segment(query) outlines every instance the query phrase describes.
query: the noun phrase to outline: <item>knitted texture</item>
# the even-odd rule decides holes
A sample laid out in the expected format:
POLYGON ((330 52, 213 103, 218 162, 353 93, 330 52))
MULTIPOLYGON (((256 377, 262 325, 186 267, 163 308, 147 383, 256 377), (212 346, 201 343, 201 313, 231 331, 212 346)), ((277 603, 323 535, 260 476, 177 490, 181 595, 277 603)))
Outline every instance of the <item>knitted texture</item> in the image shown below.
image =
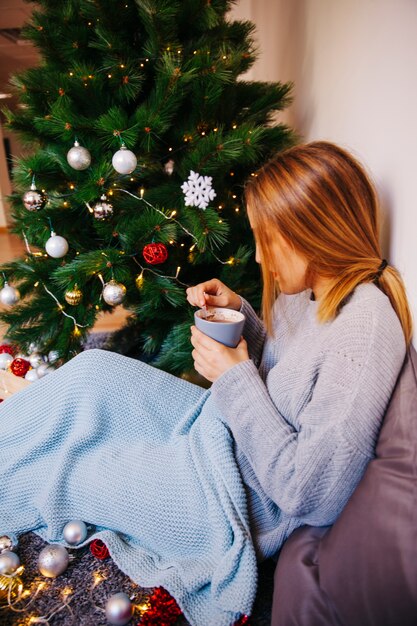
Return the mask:
POLYGON ((359 285, 334 320, 323 324, 317 321, 317 302, 311 299, 309 290, 293 296, 281 295, 276 302, 274 314, 274 337, 266 339, 262 324, 248 304, 243 301, 242 310, 246 316, 245 332, 252 360, 243 362, 229 370, 212 385, 211 392, 236 441, 236 455, 247 490, 253 537, 259 557, 272 556, 295 528, 301 525, 324 526, 334 523, 362 476, 372 456, 383 416, 405 356, 405 342, 400 323, 387 297, 375 284, 369 283, 359 285))
POLYGON ((247 317, 245 329, 251 359, 235 366, 219 378, 208 391, 121 355, 95 350, 86 351, 55 372, 0 405, 0 535, 34 530, 47 541, 63 543, 62 529, 69 520, 81 519, 95 527, 89 538, 102 538, 120 568, 143 587, 164 586, 175 598, 193 626, 229 626, 243 614, 250 614, 256 588, 256 559, 274 554, 293 529, 303 524, 326 525, 333 523, 358 483, 372 457, 381 421, 406 352, 400 324, 386 296, 373 284, 360 285, 334 321, 322 325, 316 320, 317 303, 310 300, 310 292, 278 298, 275 309, 275 334, 267 339, 262 324, 246 301, 241 306, 247 317))
POLYGON ((32 529, 46 541, 64 544, 63 527, 69 520, 80 519, 94 527, 88 539, 101 538, 107 545, 116 564, 142 587, 163 586, 174 596, 190 623, 196 626, 230 626, 243 614, 250 614, 256 590, 257 565, 248 525, 245 491, 234 456, 232 439, 207 391, 135 360, 105 351, 89 350, 79 355, 61 368, 2 403, 0 413, 0 534, 21 534, 32 529))

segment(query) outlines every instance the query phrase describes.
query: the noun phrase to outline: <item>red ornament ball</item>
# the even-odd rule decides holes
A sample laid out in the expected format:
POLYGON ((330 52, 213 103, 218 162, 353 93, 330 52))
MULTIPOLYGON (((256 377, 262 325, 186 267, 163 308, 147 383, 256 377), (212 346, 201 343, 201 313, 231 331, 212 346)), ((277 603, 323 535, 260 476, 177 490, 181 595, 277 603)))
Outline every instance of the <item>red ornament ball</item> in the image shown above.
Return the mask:
POLYGON ((146 262, 153 265, 160 264, 166 261, 168 257, 168 252, 166 246, 162 243, 151 243, 146 245, 143 249, 143 256, 146 262))
POLYGON ((9 367, 10 371, 15 375, 20 377, 24 377, 25 375, 31 367, 30 362, 25 359, 21 358, 15 358, 12 362, 9 367))
POLYGON ((90 544, 90 550, 93 555, 100 560, 103 560, 109 557, 110 555, 109 551, 107 547, 103 541, 99 539, 94 539, 90 544))
POLYGON ((234 626, 250 626, 250 617, 246 615, 242 615, 239 619, 239 620, 235 622, 234 626))
POLYGON ((9 344, 4 344, 0 345, 0 353, 7 353, 13 356, 15 353, 15 349, 9 344))

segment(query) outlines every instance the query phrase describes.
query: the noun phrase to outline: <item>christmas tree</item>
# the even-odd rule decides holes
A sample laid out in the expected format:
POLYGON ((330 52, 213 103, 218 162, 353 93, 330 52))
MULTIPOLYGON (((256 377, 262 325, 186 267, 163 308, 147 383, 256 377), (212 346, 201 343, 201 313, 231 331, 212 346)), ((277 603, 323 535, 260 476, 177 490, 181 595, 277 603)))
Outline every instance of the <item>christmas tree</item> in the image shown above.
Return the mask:
POLYGON ((259 276, 254 259, 251 233, 241 202, 244 181, 275 152, 295 141, 291 130, 273 117, 289 103, 291 84, 238 81, 256 59, 253 23, 227 19, 232 0, 39 0, 23 35, 41 51, 42 64, 10 79, 21 103, 18 111, 4 110, 8 125, 30 149, 30 155, 14 160, 14 195, 10 198, 14 231, 26 242, 26 257, 1 266, 0 300, 9 306, 0 315, 7 328, 7 338, 25 352, 55 353, 63 362, 78 353, 99 312, 123 303, 130 313, 126 327, 112 337, 110 348, 124 353, 149 355, 156 365, 179 374, 192 366, 189 328, 193 313, 186 301, 185 287, 216 276, 257 305, 260 293, 259 276))

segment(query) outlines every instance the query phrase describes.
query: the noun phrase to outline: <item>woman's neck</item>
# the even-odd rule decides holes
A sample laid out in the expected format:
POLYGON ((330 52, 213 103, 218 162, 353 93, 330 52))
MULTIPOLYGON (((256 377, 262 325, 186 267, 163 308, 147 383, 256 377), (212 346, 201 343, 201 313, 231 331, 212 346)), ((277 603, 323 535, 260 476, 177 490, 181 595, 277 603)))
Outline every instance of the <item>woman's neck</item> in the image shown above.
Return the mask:
POLYGON ((329 288, 331 283, 331 279, 318 276, 315 279, 313 284, 311 288, 314 295, 314 301, 320 301, 323 296, 329 288))

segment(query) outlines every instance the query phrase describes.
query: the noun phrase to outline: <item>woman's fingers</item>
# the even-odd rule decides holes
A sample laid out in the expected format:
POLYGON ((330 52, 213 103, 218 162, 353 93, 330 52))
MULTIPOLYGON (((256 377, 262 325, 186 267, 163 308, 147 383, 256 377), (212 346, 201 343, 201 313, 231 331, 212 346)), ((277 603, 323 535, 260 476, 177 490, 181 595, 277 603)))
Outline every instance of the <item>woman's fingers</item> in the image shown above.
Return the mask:
POLYGON ((235 310, 239 310, 241 306, 241 300, 239 296, 225 285, 219 279, 211 279, 211 280, 201 283, 186 290, 187 298, 188 302, 194 306, 204 307, 205 305, 231 308, 235 310))
POLYGON ((209 337, 202 332, 194 326, 191 326, 191 342, 194 347, 198 349, 213 351, 219 351, 223 348, 223 344, 220 343, 209 337))
POLYGON ((187 298, 188 302, 192 305, 202 307, 209 303, 208 300, 209 297, 218 293, 219 287, 222 285, 218 279, 211 279, 211 280, 201 283, 195 286, 191 287, 186 290, 187 298))

